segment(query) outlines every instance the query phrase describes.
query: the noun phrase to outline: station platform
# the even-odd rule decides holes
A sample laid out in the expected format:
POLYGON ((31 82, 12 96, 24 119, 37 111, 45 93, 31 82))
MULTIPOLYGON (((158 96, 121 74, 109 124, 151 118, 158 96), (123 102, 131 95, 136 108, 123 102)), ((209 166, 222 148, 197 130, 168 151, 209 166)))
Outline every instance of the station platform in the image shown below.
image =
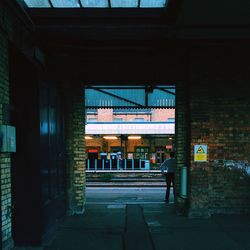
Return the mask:
POLYGON ((176 214, 172 196, 169 204, 163 201, 165 188, 104 188, 100 189, 94 188, 87 188, 87 199, 85 211, 83 215, 68 217, 59 228, 51 241, 46 246, 36 249, 55 250, 146 250, 244 250, 250 249, 250 215, 215 215, 208 219, 193 219, 180 215, 176 214))

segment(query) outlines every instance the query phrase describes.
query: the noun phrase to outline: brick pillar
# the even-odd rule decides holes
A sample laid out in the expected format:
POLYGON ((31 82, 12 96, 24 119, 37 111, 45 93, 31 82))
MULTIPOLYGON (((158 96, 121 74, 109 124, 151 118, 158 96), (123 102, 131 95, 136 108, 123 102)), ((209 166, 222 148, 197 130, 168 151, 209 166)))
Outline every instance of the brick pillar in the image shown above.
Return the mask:
MULTIPOLYGON (((0 188, 1 196, 1 212, 0 216, 2 235, 2 249, 11 249, 13 242, 11 236, 11 201, 11 162, 9 153, 0 153, 1 180, 1 190, 0 188)), ((0 55, 1 53, 0 60, 0 124, 4 124, 9 125, 9 67, 8 56, 9 58, 8 51, 8 40, 5 34, 2 33, 0 28, 0 55)))
POLYGON ((192 83, 190 94, 190 107, 191 119, 190 124, 191 130, 190 157, 191 155, 190 164, 190 198, 189 217, 210 217, 209 208, 209 176, 210 166, 209 162, 194 162, 194 146, 197 144, 205 144, 209 146, 210 140, 209 141, 210 125, 210 115, 209 100, 210 99, 206 98, 207 92, 200 84, 196 84, 192 83))
POLYGON ((189 121, 188 94, 189 89, 186 83, 182 81, 178 81, 176 85, 176 113, 175 136, 176 153, 177 165, 177 170, 175 175, 175 179, 176 193, 178 198, 177 202, 183 212, 183 209, 186 210, 186 201, 181 199, 179 196, 180 194, 180 190, 181 184, 180 180, 181 176, 181 169, 183 166, 187 166, 189 170, 189 136, 190 132, 189 127, 189 121))
POLYGON ((80 86, 74 87, 70 86, 74 90, 67 88, 66 94, 67 92, 66 127, 67 135, 66 133, 67 155, 67 176, 68 184, 67 182, 68 194, 68 214, 70 215, 83 213, 84 209, 85 199, 85 172, 86 168, 85 163, 86 156, 85 151, 85 143, 84 138, 85 132, 84 103, 83 88, 80 86))

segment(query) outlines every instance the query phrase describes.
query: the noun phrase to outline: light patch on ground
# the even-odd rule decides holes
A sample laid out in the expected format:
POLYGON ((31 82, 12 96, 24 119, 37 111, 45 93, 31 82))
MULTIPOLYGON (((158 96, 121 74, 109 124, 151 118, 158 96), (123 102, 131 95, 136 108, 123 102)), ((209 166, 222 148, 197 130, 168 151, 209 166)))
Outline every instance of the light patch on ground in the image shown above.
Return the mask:
POLYGON ((160 221, 151 221, 147 222, 148 226, 151 227, 159 227, 162 225, 158 222, 160 221))
POLYGON ((113 204, 111 204, 106 207, 109 209, 125 209, 126 207, 126 205, 119 204, 115 205, 113 204))

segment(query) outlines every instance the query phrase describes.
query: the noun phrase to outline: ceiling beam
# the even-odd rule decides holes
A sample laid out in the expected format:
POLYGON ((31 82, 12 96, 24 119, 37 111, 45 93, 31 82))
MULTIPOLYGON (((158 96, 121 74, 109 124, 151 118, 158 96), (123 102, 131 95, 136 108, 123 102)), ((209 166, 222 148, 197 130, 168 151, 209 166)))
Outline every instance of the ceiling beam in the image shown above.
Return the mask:
POLYGON ((140 108, 149 109, 175 109, 175 105, 171 106, 170 105, 164 106, 146 106, 148 107, 144 106, 140 107, 130 106, 109 106, 105 107, 101 106, 90 106, 86 105, 85 108, 86 109, 104 109, 108 108, 117 109, 142 109, 140 108))
MULTIPOLYGON (((136 21, 136 23, 143 21, 147 23, 161 23, 161 19, 165 14, 165 10, 162 8, 157 9, 139 8, 115 8, 115 11, 111 6, 111 0, 107 0, 110 8, 28 8, 28 12, 31 17, 37 25, 44 23, 47 25, 52 25, 56 23, 62 23, 69 24, 73 23, 75 24, 79 23, 83 24, 82 20, 83 21, 87 21, 88 25, 96 20, 101 20, 102 23, 109 23, 110 21, 116 23, 127 21, 131 24, 131 20, 136 21)), ((50 0, 51 6, 53 1, 50 0)))
POLYGON ((83 7, 81 1, 82 0, 78 0, 79 5, 82 9, 83 7))
POLYGON ((49 4, 50 4, 51 8, 54 8, 53 4, 51 0, 48 0, 49 4))
POLYGON ((140 8, 141 0, 138 0, 138 6, 136 7, 140 8))
POLYGON ((175 96, 177 94, 175 93, 165 89, 154 86, 154 88, 164 92, 175 96))
MULTIPOLYGON (((140 86, 135 88, 134 86, 112 86, 108 85, 110 86, 101 86, 99 87, 103 90, 104 89, 113 89, 117 90, 126 89, 131 89, 129 90, 133 89, 137 89, 135 90, 140 89, 145 89, 145 88, 144 86, 140 86)), ((86 86, 85 89, 93 89, 93 87, 90 87, 86 86)))
POLYGON ((176 24, 178 18, 180 14, 182 6, 184 1, 182 0, 168 0, 167 4, 165 8, 167 15, 166 13, 165 20, 170 24, 176 24))
POLYGON ((108 92, 101 89, 99 88, 93 87, 90 89, 92 89, 105 94, 110 96, 121 100, 134 105, 137 107, 143 107, 145 106, 138 103, 122 97, 108 92))

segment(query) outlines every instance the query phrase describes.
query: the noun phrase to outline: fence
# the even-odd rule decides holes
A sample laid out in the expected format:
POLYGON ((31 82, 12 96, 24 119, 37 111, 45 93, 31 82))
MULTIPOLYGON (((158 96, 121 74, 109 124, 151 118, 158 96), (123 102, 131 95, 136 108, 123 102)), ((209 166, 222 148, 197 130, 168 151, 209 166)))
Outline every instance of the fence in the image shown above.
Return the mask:
POLYGON ((107 171, 111 171, 116 170, 114 171, 125 170, 131 170, 129 171, 138 170, 150 170, 150 164, 149 160, 133 159, 127 159, 119 160, 113 159, 115 160, 109 159, 111 160, 105 159, 87 159, 86 162, 87 170, 89 171, 93 170, 95 171, 100 170, 107 171))

